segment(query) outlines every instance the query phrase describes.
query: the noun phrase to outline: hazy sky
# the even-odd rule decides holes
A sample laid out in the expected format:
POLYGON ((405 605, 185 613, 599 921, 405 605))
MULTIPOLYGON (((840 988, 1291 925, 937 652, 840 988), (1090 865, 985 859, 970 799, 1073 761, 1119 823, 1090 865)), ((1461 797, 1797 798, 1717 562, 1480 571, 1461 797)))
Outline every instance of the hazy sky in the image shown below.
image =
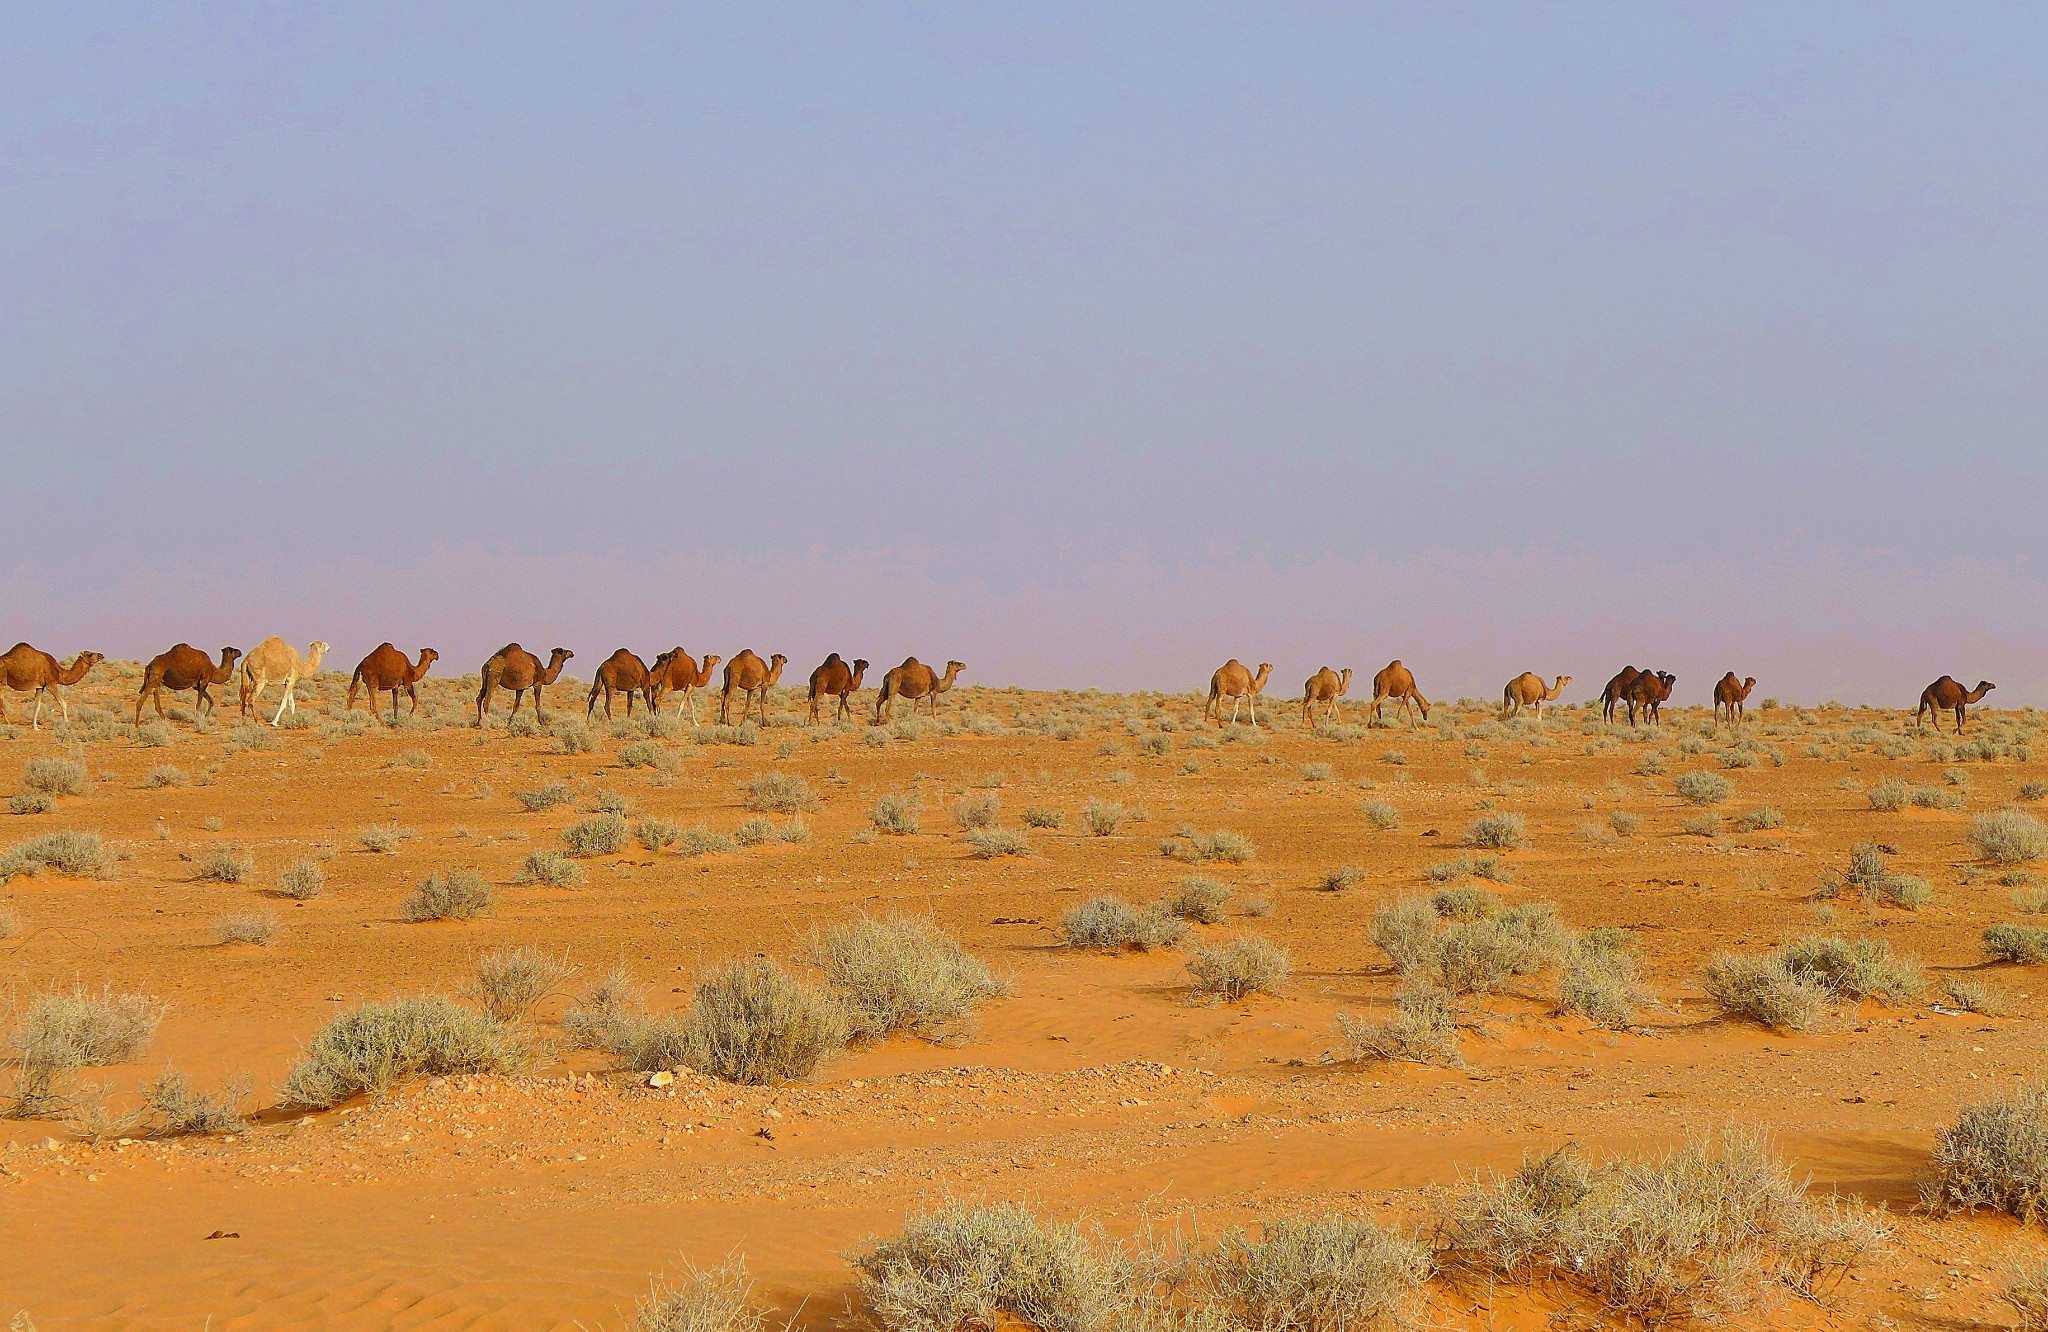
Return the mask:
POLYGON ((144 656, 170 643, 327 637, 345 666, 380 639, 433 644, 461 671, 506 640, 573 646, 585 671, 613 646, 871 657, 966 658, 978 683, 1194 687, 1223 656, 1273 660, 1286 691, 1324 661, 1369 672, 1398 654, 1434 693, 1489 693, 1525 667, 1597 685, 1625 660, 1677 669, 1685 702, 1731 666, 1781 697, 1907 703, 1938 672, 1998 681, 1997 704, 2048 703, 2048 246, 2048 10, 2038 5, 1457 5, 39 5, 14 13, 0 56, 1 637, 144 656))

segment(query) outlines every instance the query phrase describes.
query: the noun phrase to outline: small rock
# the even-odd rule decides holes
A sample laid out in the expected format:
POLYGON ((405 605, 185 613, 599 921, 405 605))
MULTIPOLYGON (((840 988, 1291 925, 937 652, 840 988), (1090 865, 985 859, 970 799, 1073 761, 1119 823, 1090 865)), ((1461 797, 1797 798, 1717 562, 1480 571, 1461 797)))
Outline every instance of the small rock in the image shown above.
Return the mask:
POLYGON ((661 1070, 650 1074, 646 1085, 657 1088, 667 1086, 676 1081, 673 1073, 667 1070, 661 1070))

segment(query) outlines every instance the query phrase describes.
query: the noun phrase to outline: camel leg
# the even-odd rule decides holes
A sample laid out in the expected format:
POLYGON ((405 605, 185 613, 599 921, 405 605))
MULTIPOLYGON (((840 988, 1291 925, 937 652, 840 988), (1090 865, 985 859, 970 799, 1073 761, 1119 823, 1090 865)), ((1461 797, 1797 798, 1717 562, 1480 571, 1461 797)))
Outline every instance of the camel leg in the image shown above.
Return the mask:
POLYGON ((294 675, 287 678, 279 706, 270 723, 275 728, 288 707, 296 715, 296 707, 294 694, 297 677, 294 675))
POLYGON ((38 689, 35 698, 35 705, 32 717, 32 731, 39 731, 39 718, 42 705, 42 690, 38 689))

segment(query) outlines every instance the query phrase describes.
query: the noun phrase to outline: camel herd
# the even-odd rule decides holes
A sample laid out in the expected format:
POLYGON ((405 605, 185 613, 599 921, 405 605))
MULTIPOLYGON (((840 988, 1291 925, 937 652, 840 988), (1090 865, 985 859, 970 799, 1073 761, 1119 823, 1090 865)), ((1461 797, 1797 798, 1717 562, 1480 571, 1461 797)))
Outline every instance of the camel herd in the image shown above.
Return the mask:
MULTIPOLYGON (((269 724, 296 710, 296 684, 319 667, 329 644, 315 640, 303 654, 273 635, 245 656, 236 647, 222 647, 217 664, 207 653, 181 642, 147 662, 133 717, 139 725, 147 701, 164 717, 163 691, 192 692, 201 713, 214 709, 213 687, 231 684, 239 662, 242 674, 240 705, 244 717, 272 683, 283 691, 269 724)), ((636 697, 654 711, 669 693, 677 696, 676 714, 699 724, 694 693, 709 685, 719 654, 698 660, 678 646, 659 654, 651 666, 627 648, 617 649, 597 668, 586 706, 587 719, 601 700, 610 719, 615 697, 623 694, 630 717, 636 697)), ((104 656, 82 650, 67 667, 48 653, 19 642, 0 659, 0 722, 6 721, 5 692, 34 694, 32 729, 38 729, 46 696, 69 719, 62 688, 77 684, 104 656)), ((530 692, 536 717, 544 721, 541 691, 558 680, 573 651, 557 646, 545 663, 515 642, 492 654, 481 667, 475 724, 482 727, 494 693, 510 690, 514 716, 530 692)), ((423 646, 414 660, 386 641, 362 659, 351 676, 344 710, 353 710, 360 692, 374 716, 379 694, 388 694, 395 724, 401 692, 418 709, 418 684, 439 656, 423 646)), ((1631 664, 1609 679, 1600 695, 1603 720, 1611 722, 1624 710, 1630 723, 1659 723, 1677 677, 1669 671, 1636 669, 1631 664)), ((885 672, 874 703, 874 724, 892 719, 897 698, 937 713, 938 696, 950 690, 966 664, 949 659, 942 674, 912 656, 885 672)), ((733 696, 739 694, 741 724, 752 714, 765 722, 768 691, 778 683, 787 658, 778 652, 765 660, 748 648, 726 662, 719 699, 719 723, 730 725, 733 696)), ((1257 727, 1257 703, 1274 669, 1270 662, 1251 669, 1233 657, 1212 674, 1203 716, 1222 726, 1236 723, 1242 709, 1257 727)), ((808 677, 809 718, 816 724, 824 701, 836 698, 838 719, 847 717, 869 664, 864 658, 848 663, 834 651, 808 677)), ((1968 709, 1996 686, 1986 680, 1969 690, 1945 674, 1922 691, 1914 717, 1938 728, 1941 713, 1951 712, 1960 735, 1968 709)), ((1398 658, 1374 675, 1368 718, 1377 723, 1387 702, 1397 702, 1410 725, 1412 704, 1427 722, 1430 704, 1398 658)), ((1342 721, 1341 701, 1348 695, 1354 671, 1324 666, 1303 683, 1302 720, 1308 726, 1320 716, 1342 721)), ((1573 677, 1559 674, 1550 684, 1526 671, 1505 684, 1499 715, 1510 719, 1529 707, 1540 724, 1545 704, 1557 702, 1573 677)), ((1712 687, 1715 721, 1740 725, 1757 679, 1728 672, 1712 687)))

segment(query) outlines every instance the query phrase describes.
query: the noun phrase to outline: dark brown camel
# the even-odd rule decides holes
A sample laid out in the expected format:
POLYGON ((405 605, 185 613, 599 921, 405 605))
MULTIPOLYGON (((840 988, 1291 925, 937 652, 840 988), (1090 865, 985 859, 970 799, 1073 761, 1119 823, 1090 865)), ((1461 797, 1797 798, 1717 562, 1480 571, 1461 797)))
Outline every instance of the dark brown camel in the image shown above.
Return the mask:
POLYGON ((1628 691, 1643 672, 1628 664, 1608 681, 1602 693, 1602 720, 1610 723, 1614 721, 1617 708, 1624 704, 1628 691))
POLYGON ((102 653, 80 651, 69 667, 60 667, 54 657, 25 643, 18 643, 0 658, 0 723, 6 720, 4 690, 35 694, 32 730, 39 730, 39 719, 46 693, 59 707, 64 720, 68 724, 68 702, 63 698, 60 687, 77 684, 94 665, 104 660, 102 653))
POLYGON ((1922 693, 1915 716, 1916 726, 1923 715, 1927 716, 1935 730, 1939 731, 1938 713, 1944 710, 1953 711, 1956 722, 1956 733, 1960 735, 1964 727, 1967 707, 1978 702, 1996 686, 1990 682, 1981 680, 1974 690, 1967 691, 1951 677, 1945 674, 1926 688, 1922 693))
POLYGON ((809 719, 812 724, 818 723, 821 703, 825 697, 836 697, 839 703, 837 718, 844 719, 850 711, 850 698, 859 688, 869 662, 864 659, 855 659, 850 668, 835 651, 809 676, 809 719))
POLYGON ((899 697, 910 700, 914 718, 919 700, 929 700, 933 716, 937 711, 937 696, 951 688, 957 675, 965 669, 965 664, 956 660, 948 660, 943 677, 938 675, 912 655, 900 665, 886 672, 878 692, 874 724, 880 725, 886 715, 893 719, 893 701, 899 697))
POLYGON ((1397 658, 1376 674, 1373 681, 1374 691, 1369 710, 1369 721, 1380 721, 1383 703, 1389 699, 1399 700, 1405 718, 1413 725, 1413 717, 1409 710, 1411 700, 1420 707, 1423 721, 1428 721, 1429 701, 1421 695, 1412 674, 1397 658))
POLYGON ((403 691, 411 701, 410 715, 416 714, 418 707, 417 685, 438 658, 437 651, 429 647, 421 647, 417 663, 411 661, 388 640, 363 658, 353 672, 345 704, 345 712, 353 709, 359 688, 367 691, 366 703, 374 717, 376 713, 376 696, 383 691, 391 695, 392 725, 398 724, 398 694, 403 691))
POLYGON ((729 707, 731 698, 736 690, 742 694, 742 712, 740 724, 744 725, 750 710, 758 704, 761 725, 766 725, 765 705, 768 691, 775 686, 787 661, 785 654, 775 653, 766 663, 750 649, 743 649, 725 668, 721 694, 720 725, 730 725, 729 707))
POLYGON ((1728 671, 1714 687, 1715 721, 1718 726, 1724 709, 1731 724, 1739 725, 1742 718, 1746 716, 1746 700, 1756 683, 1756 679, 1751 676, 1739 681, 1733 671, 1728 671))
POLYGON ((161 692, 167 688, 175 692, 195 691, 195 709, 210 712, 215 704, 210 692, 212 685, 228 685, 233 679, 235 663, 241 654, 239 649, 225 646, 221 651, 221 661, 217 667, 203 652, 182 642, 152 659, 147 665, 135 709, 135 723, 139 725, 144 701, 153 699, 159 718, 165 715, 161 692))
MULTIPOLYGON (((609 656, 596 670, 586 709, 587 721, 594 710, 598 697, 602 693, 608 720, 612 717, 613 692, 623 692, 627 700, 629 717, 631 718, 635 693, 648 698, 649 669, 637 655, 622 647, 609 656)), ((654 707, 650 698, 650 711, 654 707)))
POLYGON ((544 724, 545 720, 542 710, 542 689, 559 678, 565 662, 574 656, 572 651, 561 647, 553 648, 545 667, 537 657, 513 642, 492 655, 483 665, 477 702, 476 725, 480 728, 483 724, 492 694, 501 688, 514 691, 515 701, 507 720, 516 715, 526 692, 532 691, 537 719, 544 724))
POLYGON ((1643 712, 1645 723, 1661 723, 1661 706, 1670 696, 1676 674, 1660 671, 1654 672, 1644 671, 1631 683, 1625 697, 1630 725, 1635 726, 1639 708, 1643 712))
POLYGON ((659 700, 670 690, 681 691, 676 715, 681 716, 687 705, 693 726, 699 724, 693 699, 695 691, 710 684, 713 669, 722 658, 717 654, 707 654, 700 665, 681 647, 675 647, 661 654, 651 668, 647 695, 650 707, 658 707, 659 700))

